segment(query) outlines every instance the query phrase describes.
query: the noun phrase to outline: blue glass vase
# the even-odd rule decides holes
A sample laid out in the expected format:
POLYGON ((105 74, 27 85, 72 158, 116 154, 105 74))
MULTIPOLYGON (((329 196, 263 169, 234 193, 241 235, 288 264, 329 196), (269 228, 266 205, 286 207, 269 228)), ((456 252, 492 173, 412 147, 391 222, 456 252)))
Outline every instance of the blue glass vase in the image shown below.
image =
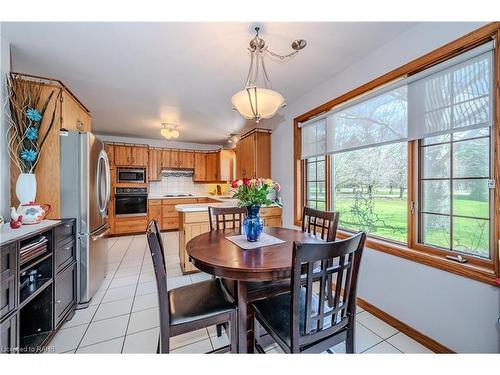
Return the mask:
POLYGON ((243 228, 246 235, 248 241, 253 242, 258 241, 263 229, 263 221, 259 214, 260 206, 255 205, 253 206, 247 206, 247 215, 243 221, 243 228))

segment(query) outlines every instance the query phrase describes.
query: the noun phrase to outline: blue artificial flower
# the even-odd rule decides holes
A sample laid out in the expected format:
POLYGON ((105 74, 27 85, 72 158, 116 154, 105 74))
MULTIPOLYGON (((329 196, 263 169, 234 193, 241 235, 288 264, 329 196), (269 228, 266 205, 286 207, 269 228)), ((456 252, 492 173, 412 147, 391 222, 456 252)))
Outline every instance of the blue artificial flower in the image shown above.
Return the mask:
POLYGON ((25 134, 27 139, 31 141, 36 141, 38 138, 38 129, 34 127, 28 127, 25 134))
POLYGON ((39 122, 42 118, 41 114, 35 109, 33 108, 29 108, 26 112, 26 116, 32 121, 39 122))
POLYGON ((22 150, 20 156, 23 160, 30 162, 32 162, 36 161, 38 153, 34 149, 30 149, 28 150, 22 150))

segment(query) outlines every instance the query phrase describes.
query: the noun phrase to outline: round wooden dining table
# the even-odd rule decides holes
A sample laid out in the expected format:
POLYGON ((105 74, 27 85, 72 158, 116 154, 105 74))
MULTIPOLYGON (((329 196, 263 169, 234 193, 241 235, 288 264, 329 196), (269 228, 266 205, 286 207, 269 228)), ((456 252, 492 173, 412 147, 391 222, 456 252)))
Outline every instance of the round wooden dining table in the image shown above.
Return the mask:
POLYGON ((239 230, 229 229, 207 232, 191 239, 186 246, 186 250, 191 262, 200 270, 210 274, 235 281, 235 291, 234 296, 237 300, 238 310, 238 352, 247 353, 254 348, 249 346, 247 319, 248 287, 253 282, 269 281, 286 279, 291 276, 293 243, 296 241, 312 243, 323 243, 320 238, 298 230, 274 227, 265 227, 263 232, 284 241, 282 243, 245 250, 226 238, 239 234, 239 230))

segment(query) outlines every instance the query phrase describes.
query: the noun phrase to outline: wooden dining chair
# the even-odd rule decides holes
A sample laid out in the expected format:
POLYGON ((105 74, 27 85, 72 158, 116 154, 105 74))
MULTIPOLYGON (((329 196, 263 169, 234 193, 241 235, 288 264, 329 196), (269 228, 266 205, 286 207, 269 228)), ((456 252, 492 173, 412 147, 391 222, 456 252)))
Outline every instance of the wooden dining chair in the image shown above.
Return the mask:
POLYGON ((246 215, 247 211, 245 207, 215 207, 209 206, 208 209, 209 215, 210 231, 224 229, 241 228, 243 219, 246 215))
POLYGON ((341 241, 318 244, 295 242, 293 246, 291 292, 254 302, 252 306, 254 318, 254 348, 256 352, 264 353, 263 346, 260 341, 262 328, 271 336, 286 353, 320 353, 344 341, 346 342, 346 353, 355 353, 355 324, 357 283, 360 263, 366 237, 365 233, 359 233, 352 237, 341 241), (316 295, 313 290, 315 283, 319 283, 319 291, 316 295), (319 261, 322 266, 316 271, 314 264, 319 261), (302 282, 305 275, 306 283, 302 282))
POLYGON ((335 242, 339 218, 339 213, 331 211, 323 211, 304 206, 302 220, 302 232, 311 233, 321 237, 325 242, 335 242))
POLYGON ((148 225, 146 233, 153 264, 156 279, 158 294, 160 319, 160 334, 157 353, 169 353, 170 347, 170 337, 219 324, 227 323, 230 339, 230 351, 236 354, 237 342, 237 309, 233 299, 228 294, 223 287, 220 279, 212 279, 172 289, 168 292, 167 285, 167 277, 165 259, 160 231, 156 220, 151 220, 148 225))
MULTIPOLYGON (((243 221, 243 219, 246 215, 247 211, 245 207, 218 207, 208 206, 209 217, 210 231, 226 229, 233 229, 241 228, 243 221)), ((216 332, 218 337, 222 337, 222 332, 223 324, 218 324, 216 327, 216 332)), ((229 281, 221 279, 222 283, 227 288, 232 288, 229 281)))

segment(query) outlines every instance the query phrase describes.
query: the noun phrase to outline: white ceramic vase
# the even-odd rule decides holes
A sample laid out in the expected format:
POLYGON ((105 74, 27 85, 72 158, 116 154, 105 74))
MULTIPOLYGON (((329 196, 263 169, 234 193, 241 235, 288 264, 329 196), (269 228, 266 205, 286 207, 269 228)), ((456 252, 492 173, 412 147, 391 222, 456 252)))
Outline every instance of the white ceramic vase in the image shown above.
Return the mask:
POLYGON ((18 178, 16 184, 16 195, 21 205, 31 203, 29 202, 34 202, 36 197, 37 183, 35 174, 31 173, 21 173, 18 178))

